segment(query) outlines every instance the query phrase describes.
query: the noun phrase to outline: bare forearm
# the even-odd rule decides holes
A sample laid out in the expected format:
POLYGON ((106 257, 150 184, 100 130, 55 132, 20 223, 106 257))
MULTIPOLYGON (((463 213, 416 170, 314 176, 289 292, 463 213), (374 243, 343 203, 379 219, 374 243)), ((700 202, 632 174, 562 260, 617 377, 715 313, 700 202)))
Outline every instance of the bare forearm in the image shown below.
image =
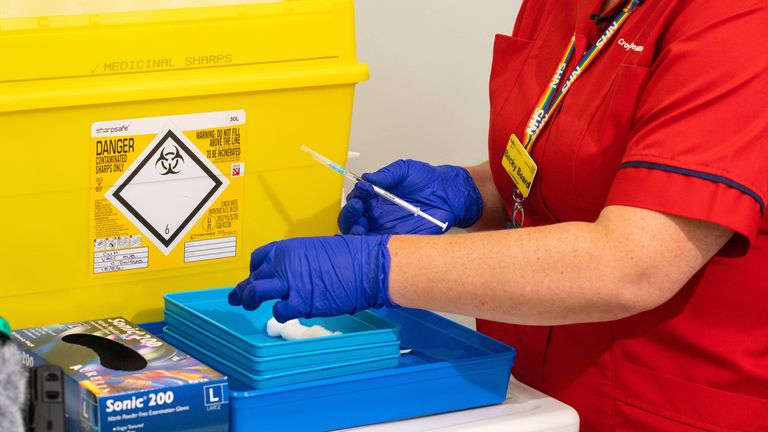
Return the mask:
POLYGON ((699 235, 702 229, 695 220, 693 227, 678 227, 679 217, 663 221, 659 232, 636 233, 647 239, 629 245, 626 236, 611 231, 612 227, 594 223, 565 223, 543 227, 448 236, 397 236, 390 239, 389 247, 391 255, 390 292, 393 301, 402 305, 458 313, 500 321, 536 325, 546 325, 613 320, 649 309, 667 300, 727 241, 730 233, 722 227, 716 227, 714 234, 702 245, 691 245, 685 237, 699 235), (669 246, 663 249, 661 257, 651 257, 650 244, 656 236, 664 234, 669 246), (661 264, 665 259, 677 265, 664 268, 661 264))
POLYGON ((606 260, 613 259, 601 245, 600 234, 581 224, 562 224, 557 226, 519 230, 498 231, 436 238, 394 237, 389 241, 392 260, 390 279, 390 294, 395 302, 402 305, 463 314, 499 321, 538 325, 607 320, 621 316, 625 309, 615 296, 598 287, 621 286, 620 275, 610 274, 606 260))
POLYGON ((503 206, 503 202, 496 188, 492 178, 489 163, 487 162, 479 165, 467 168, 483 198, 483 210, 481 218, 469 229, 473 231, 483 231, 488 230, 501 229, 505 227, 507 222, 507 217, 503 206))

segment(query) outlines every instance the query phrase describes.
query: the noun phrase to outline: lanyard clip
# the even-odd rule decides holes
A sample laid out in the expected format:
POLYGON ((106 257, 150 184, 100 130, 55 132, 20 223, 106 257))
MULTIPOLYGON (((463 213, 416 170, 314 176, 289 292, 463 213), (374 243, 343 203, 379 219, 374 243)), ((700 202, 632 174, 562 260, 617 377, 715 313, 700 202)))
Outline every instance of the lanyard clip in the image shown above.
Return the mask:
POLYGON ((513 193, 513 198, 515 202, 513 208, 512 215, 512 219, 510 222, 510 228, 519 228, 523 227, 525 215, 523 204, 525 198, 516 187, 513 193))

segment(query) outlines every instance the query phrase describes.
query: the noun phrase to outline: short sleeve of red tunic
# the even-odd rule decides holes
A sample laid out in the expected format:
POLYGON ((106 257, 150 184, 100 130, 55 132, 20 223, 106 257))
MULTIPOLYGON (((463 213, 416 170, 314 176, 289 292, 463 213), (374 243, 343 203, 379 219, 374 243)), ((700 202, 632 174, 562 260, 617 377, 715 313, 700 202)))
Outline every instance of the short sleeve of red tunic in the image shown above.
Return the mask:
POLYGON ((664 37, 664 46, 654 64, 651 77, 637 108, 632 134, 621 166, 612 184, 606 205, 627 205, 716 223, 734 230, 737 234, 719 254, 732 256, 745 254, 759 229, 768 193, 768 114, 766 110, 768 94, 768 18, 765 7, 756 2, 752 8, 739 6, 727 15, 715 15, 688 9, 664 37))

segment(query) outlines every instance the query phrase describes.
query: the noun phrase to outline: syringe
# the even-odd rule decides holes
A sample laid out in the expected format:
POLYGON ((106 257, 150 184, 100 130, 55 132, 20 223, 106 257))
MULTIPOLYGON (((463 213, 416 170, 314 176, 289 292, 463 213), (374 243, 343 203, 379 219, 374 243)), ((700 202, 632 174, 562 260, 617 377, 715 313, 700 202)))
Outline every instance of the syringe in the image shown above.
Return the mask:
MULTIPOLYGON (((422 211, 417 207, 389 192, 375 185, 372 185, 374 192, 411 213, 415 216, 419 216, 440 227, 444 232, 447 228, 448 224, 440 221, 422 211)), ((309 154, 317 161, 331 169, 355 181, 364 181, 361 176, 348 170, 322 155, 304 145, 299 148, 309 154)))

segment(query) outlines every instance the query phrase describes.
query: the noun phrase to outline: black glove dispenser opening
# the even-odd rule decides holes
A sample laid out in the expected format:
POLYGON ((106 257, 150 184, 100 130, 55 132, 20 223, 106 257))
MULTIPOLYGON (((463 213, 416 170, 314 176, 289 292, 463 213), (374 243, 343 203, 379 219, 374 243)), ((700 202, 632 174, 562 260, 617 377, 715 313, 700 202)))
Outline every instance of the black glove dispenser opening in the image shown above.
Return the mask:
POLYGON ((140 354, 132 349, 113 340, 90 334, 75 333, 67 335, 61 338, 64 342, 85 347, 90 349, 98 355, 102 366, 110 369, 122 371, 138 371, 147 367, 148 363, 146 359, 140 354))

